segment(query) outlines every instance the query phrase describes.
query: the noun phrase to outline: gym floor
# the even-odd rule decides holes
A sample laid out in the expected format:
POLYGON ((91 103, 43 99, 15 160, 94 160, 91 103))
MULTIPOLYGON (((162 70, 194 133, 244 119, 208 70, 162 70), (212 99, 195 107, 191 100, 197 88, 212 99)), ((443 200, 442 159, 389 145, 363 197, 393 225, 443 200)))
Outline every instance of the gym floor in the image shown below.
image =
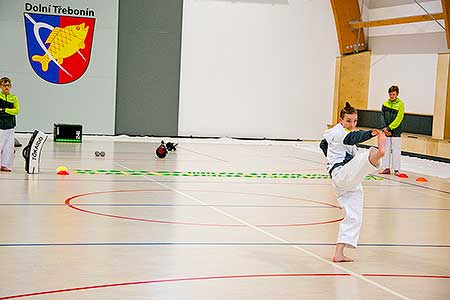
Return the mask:
MULTIPOLYGON (((338 264, 331 262, 339 223, 343 214, 337 203, 325 167, 325 159, 320 152, 298 147, 299 143, 222 142, 218 140, 200 140, 180 139, 177 150, 160 159, 155 156, 157 140, 102 137, 85 137, 82 144, 53 143, 50 136, 42 150, 40 173, 31 175, 24 172, 24 161, 18 148, 12 173, 0 172, 0 299, 72 300, 131 299, 343 299, 450 299, 450 180, 408 172, 409 178, 399 178, 389 175, 367 177, 363 184, 365 192, 364 219, 358 248, 346 252, 355 262, 338 264), (57 175, 55 169, 60 166, 67 166, 70 176, 57 175), (95 157, 94 151, 105 151, 105 157, 95 157), (429 182, 417 182, 417 177, 426 177, 429 182)), ((30 135, 19 135, 18 139, 26 146, 30 135)))

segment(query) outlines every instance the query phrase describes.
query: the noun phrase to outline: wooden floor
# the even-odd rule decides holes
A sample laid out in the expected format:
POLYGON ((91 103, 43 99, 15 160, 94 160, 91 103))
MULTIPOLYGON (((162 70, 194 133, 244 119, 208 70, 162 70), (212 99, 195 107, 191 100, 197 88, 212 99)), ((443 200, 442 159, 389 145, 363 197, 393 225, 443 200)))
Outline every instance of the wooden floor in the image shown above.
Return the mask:
POLYGON ((208 141, 196 142, 182 139, 176 151, 161 160, 154 155, 157 143, 87 137, 82 144, 54 144, 49 138, 42 153, 40 174, 28 175, 24 170, 24 160, 17 153, 13 173, 0 172, 0 299, 73 300, 132 299, 296 299, 378 299, 450 299, 450 180, 428 177, 428 183, 419 183, 415 179, 424 174, 410 174, 406 180, 391 176, 367 178, 363 183, 365 192, 364 219, 359 248, 347 252, 355 259, 355 263, 337 264, 331 262, 339 221, 343 215, 337 203, 320 153, 305 150, 288 144, 261 145, 249 143, 239 145, 208 141), (57 166, 67 166, 70 176, 56 175, 57 166), (94 157, 95 150, 107 152, 104 158, 94 157))

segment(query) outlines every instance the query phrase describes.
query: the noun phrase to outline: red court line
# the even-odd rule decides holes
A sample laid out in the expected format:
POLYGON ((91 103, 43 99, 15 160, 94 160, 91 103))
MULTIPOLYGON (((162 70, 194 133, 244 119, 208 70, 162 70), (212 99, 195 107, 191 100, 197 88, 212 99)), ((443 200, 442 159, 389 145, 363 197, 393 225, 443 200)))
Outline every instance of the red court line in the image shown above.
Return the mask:
MULTIPOLYGON (((102 213, 80 208, 70 203, 74 199, 92 195, 113 193, 134 192, 142 192, 161 191, 170 192, 170 190, 164 189, 143 189, 139 190, 118 190, 95 192, 85 193, 72 196, 66 199, 65 203, 68 207, 86 213, 107 217, 137 221, 166 224, 181 225, 207 226, 212 227, 248 227, 244 224, 226 224, 204 223, 185 222, 150 219, 139 218, 117 215, 102 213)), ((295 227, 304 226, 321 225, 339 222, 344 218, 335 219, 326 221, 304 223, 282 224, 264 224, 254 225, 257 227, 295 227)), ((328 203, 312 200, 301 199, 284 196, 279 196, 266 194, 248 193, 233 192, 219 191, 223 193, 241 194, 248 195, 253 195, 274 197, 292 199, 296 200, 316 203, 340 209, 340 207, 328 203)), ((219 192, 217 191, 191 190, 186 190, 193 192, 219 192)))
MULTIPOLYGON (((233 279, 256 278, 292 277, 350 277, 352 274, 342 273, 293 273, 291 274, 262 274, 240 275, 216 276, 194 277, 167 279, 154 280, 118 283, 98 285, 89 286, 54 290, 45 291, 23 294, 14 295, 1 297, 0 300, 13 299, 44 295, 61 293, 77 291, 81 291, 104 288, 138 285, 160 283, 191 281, 211 280, 220 279, 233 279)), ((430 275, 397 274, 362 274, 363 276, 370 277, 391 277, 426 278, 435 278, 450 279, 450 276, 430 275)))
POLYGON ((257 278, 280 277, 335 277, 342 276, 349 277, 351 274, 337 273, 331 273, 329 274, 268 274, 246 275, 217 276, 199 277, 193 277, 173 279, 152 280, 144 281, 130 282, 99 285, 64 289, 46 291, 24 294, 2 297, 1 296, 0 300, 13 299, 33 296, 59 293, 75 291, 80 291, 92 289, 106 288, 113 287, 124 286, 137 285, 159 283, 175 282, 190 281, 209 280, 218 279, 229 279, 252 278, 257 278))

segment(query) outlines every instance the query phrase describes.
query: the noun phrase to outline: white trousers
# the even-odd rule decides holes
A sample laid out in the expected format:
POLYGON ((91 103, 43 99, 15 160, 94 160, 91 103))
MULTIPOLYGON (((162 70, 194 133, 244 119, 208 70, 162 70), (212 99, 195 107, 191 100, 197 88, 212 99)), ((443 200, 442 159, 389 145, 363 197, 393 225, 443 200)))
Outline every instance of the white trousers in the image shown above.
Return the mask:
POLYGON ((384 168, 390 168, 394 170, 400 170, 401 152, 401 137, 387 137, 386 140, 385 149, 386 149, 382 164, 384 168))
POLYGON ((376 166, 372 165, 369 160, 369 155, 371 151, 378 151, 372 147, 369 151, 357 154, 352 160, 343 166, 333 170, 332 175, 332 183, 337 196, 337 200, 343 210, 345 215, 344 220, 340 223, 337 241, 337 243, 341 243, 346 245, 346 247, 357 247, 362 222, 363 212, 363 200, 364 194, 361 182, 363 181, 366 175, 376 171, 381 167, 380 163, 376 166))
POLYGON ((0 165, 9 168, 12 166, 14 158, 14 128, 10 129, 8 129, 4 130, 0 129, 0 165))

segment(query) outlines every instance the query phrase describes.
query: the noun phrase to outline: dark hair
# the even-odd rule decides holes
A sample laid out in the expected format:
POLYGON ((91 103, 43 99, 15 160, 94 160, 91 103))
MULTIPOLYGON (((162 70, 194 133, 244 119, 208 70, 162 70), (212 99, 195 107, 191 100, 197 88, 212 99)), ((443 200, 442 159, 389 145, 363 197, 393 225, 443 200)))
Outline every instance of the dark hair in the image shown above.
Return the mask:
POLYGON ((394 86, 392 86, 388 89, 388 93, 395 92, 397 92, 397 96, 399 94, 399 90, 398 86, 392 85, 394 86))
POLYGON ((341 110, 340 114, 340 118, 342 118, 343 119, 345 114, 356 114, 357 112, 357 110, 353 107, 351 106, 349 102, 346 102, 345 107, 341 110))
POLYGON ((0 84, 11 83, 11 80, 7 77, 2 77, 0 80, 0 84))

